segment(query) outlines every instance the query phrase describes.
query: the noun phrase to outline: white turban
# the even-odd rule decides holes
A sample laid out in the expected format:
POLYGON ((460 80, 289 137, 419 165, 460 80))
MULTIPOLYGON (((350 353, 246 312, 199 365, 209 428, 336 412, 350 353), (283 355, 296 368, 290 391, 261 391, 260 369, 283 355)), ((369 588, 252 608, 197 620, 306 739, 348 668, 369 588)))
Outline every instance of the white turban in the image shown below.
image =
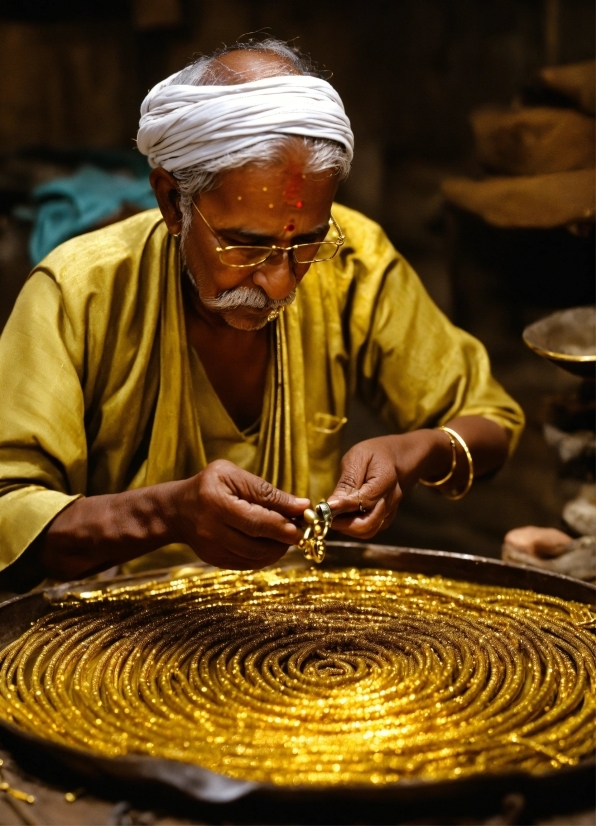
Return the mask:
POLYGON ((220 157, 256 145, 266 138, 283 135, 296 135, 336 141, 344 146, 350 161, 353 155, 353 134, 340 97, 327 81, 310 76, 292 75, 267 78, 238 85, 198 86, 170 83, 176 74, 154 86, 142 103, 140 125, 137 138, 138 149, 147 156, 151 167, 161 166, 171 172, 220 157))

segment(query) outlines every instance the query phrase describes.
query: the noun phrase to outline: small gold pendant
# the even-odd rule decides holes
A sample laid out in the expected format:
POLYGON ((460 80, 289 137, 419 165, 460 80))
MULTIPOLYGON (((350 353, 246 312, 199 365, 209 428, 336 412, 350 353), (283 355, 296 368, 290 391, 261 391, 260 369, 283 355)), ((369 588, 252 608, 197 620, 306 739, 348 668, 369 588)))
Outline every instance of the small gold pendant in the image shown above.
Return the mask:
POLYGON ((317 563, 321 563, 325 557, 326 549, 325 537, 327 534, 332 522, 332 515, 330 507, 326 501, 322 500, 314 509, 306 509, 303 516, 306 523, 308 523, 305 529, 303 538, 299 542, 298 546, 303 552, 306 559, 317 563))

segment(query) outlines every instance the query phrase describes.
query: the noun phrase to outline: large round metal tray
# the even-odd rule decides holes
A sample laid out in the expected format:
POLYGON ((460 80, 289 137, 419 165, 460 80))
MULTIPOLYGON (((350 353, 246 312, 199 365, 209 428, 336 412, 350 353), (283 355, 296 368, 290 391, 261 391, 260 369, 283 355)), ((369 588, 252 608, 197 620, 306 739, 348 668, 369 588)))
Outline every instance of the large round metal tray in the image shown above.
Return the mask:
MULTIPOLYGON (((309 811, 318 822, 353 822, 353 817, 371 822, 394 811, 396 806, 497 796, 514 791, 545 801, 560 801, 563 794, 568 799, 585 802, 593 793, 596 764, 594 759, 585 760, 576 766, 536 775, 521 773, 484 774, 450 781, 404 781, 381 787, 358 786, 321 788, 283 788, 270 785, 238 781, 189 764, 146 756, 129 756, 111 759, 53 743, 40 736, 33 736, 0 719, 1 736, 17 754, 36 755, 44 763, 49 760, 90 779, 125 784, 130 792, 163 791, 168 797, 175 793, 203 802, 212 810, 220 811, 225 820, 242 820, 248 810, 261 822, 270 821, 270 813, 276 812, 277 823, 282 810, 288 813, 280 822, 289 822, 300 811, 308 823, 309 811), (334 814, 331 821, 323 813, 334 814)), ((519 587, 596 606, 596 587, 572 578, 473 556, 387 546, 334 542, 329 544, 323 567, 381 568, 426 574, 505 587, 519 587)), ((52 603, 68 592, 74 593, 90 589, 88 583, 69 583, 12 599, 0 604, 0 649, 23 633, 32 623, 52 610, 52 603)), ((124 583, 156 579, 162 580, 190 573, 189 568, 179 567, 94 583, 92 588, 106 590, 124 583)), ((308 565, 297 550, 292 549, 276 567, 305 569, 308 565)))

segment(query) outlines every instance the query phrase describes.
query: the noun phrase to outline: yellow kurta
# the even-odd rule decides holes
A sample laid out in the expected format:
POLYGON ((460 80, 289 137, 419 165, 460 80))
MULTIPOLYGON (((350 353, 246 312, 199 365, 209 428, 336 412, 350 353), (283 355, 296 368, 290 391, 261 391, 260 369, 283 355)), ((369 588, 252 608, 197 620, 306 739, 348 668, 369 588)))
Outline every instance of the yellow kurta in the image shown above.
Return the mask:
MULTIPOLYGON (((218 438, 204 418, 208 415, 186 341, 176 244, 167 231, 157 209, 62 244, 33 271, 0 338, 0 569, 13 562, 60 511, 77 496, 116 492, 190 476, 200 471, 214 455, 209 439, 218 438)), ((376 224, 348 208, 334 206, 334 213, 347 238, 344 246, 334 260, 313 265, 299 287, 296 302, 285 310, 277 324, 273 360, 254 459, 254 470, 274 484, 298 495, 329 496, 337 480, 341 455, 341 430, 351 397, 356 393, 398 433, 442 423, 458 415, 483 415, 510 431, 512 449, 524 424, 521 409, 492 378, 486 351, 477 340, 451 324, 432 302, 417 277, 376 224)))

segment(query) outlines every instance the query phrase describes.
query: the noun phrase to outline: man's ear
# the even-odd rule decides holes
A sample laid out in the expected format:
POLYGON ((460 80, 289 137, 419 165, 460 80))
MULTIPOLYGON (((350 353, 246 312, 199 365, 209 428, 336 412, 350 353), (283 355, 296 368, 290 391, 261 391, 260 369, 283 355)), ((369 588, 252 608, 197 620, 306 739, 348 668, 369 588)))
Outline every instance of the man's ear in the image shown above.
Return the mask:
POLYGON ((179 191, 177 183, 174 177, 161 166, 152 170, 149 180, 154 191, 162 215, 170 233, 176 235, 182 230, 182 215, 179 204, 179 191))

